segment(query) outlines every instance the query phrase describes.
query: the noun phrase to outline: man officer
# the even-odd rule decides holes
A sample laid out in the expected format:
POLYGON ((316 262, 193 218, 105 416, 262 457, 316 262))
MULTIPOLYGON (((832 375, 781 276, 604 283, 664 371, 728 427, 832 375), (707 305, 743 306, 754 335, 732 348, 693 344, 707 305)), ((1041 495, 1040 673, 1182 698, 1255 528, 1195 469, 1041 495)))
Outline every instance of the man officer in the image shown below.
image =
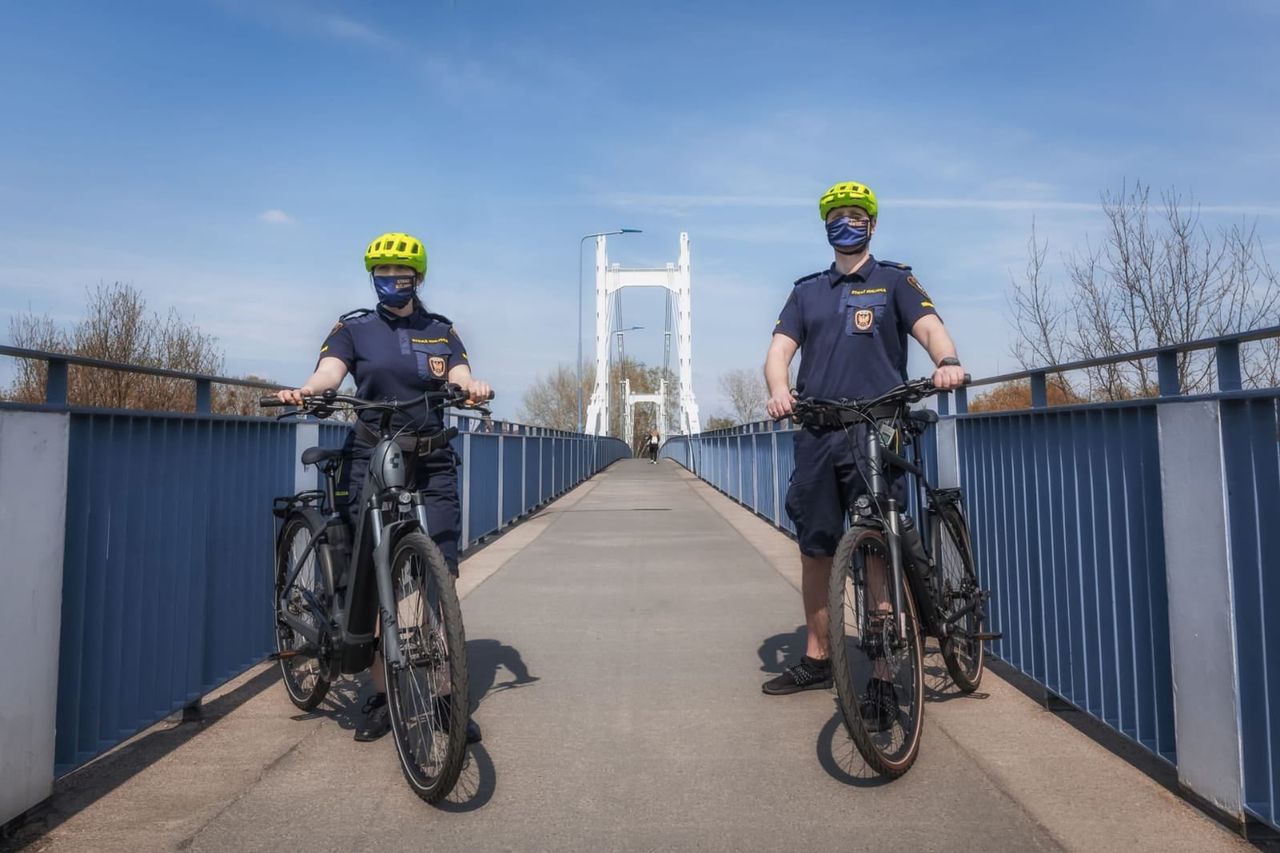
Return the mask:
MULTIPOLYGON (((936 366, 932 379, 937 388, 950 389, 963 385, 964 374, 953 343, 932 302, 907 265, 874 259, 868 247, 877 225, 878 205, 874 192, 860 183, 843 181, 821 195, 819 207, 834 254, 832 267, 797 280, 776 323, 763 370, 769 391, 768 414, 775 419, 792 414, 794 396, 859 399, 877 396, 906 381, 908 333, 922 345, 936 366), (801 354, 795 396, 789 386, 789 366, 798 350, 801 354)), ((805 427, 795 435, 795 466, 786 497, 786 510, 795 524, 802 565, 802 593, 807 629, 806 651, 799 661, 763 685, 765 694, 780 695, 832 686, 827 644, 827 591, 835 547, 844 530, 845 509, 865 490, 862 427, 855 428, 855 450, 842 428, 805 427)), ((899 477, 893 487, 900 504, 905 505, 905 484, 899 477)))

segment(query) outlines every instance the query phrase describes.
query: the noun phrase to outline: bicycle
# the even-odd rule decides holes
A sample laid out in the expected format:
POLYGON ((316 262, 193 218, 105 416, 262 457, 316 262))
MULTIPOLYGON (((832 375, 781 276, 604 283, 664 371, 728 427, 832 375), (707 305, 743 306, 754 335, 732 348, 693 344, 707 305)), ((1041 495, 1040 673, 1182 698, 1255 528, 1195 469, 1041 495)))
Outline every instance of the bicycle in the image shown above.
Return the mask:
MULTIPOLYGON (((382 413, 352 531, 336 505, 335 484, 346 455, 340 448, 309 447, 300 458, 305 465, 319 465, 325 477, 324 488, 275 499, 272 512, 281 520, 275 555, 276 654, 290 701, 303 712, 318 706, 338 676, 362 672, 371 665, 376 639, 372 611, 376 601, 392 733, 403 774, 414 793, 433 804, 450 794, 463 765, 469 708, 464 628, 454 581, 436 544, 430 539, 424 497, 410 480, 405 454, 425 455, 446 448, 459 431, 454 426, 425 437, 392 430, 392 415, 423 403, 434 409, 463 406, 468 396, 457 386, 449 385, 407 403, 366 401, 332 392, 303 398, 302 407, 279 417, 328 416, 338 408, 382 413)), ((262 407, 288 406, 272 396, 259 400, 262 407)), ((489 414, 484 407, 470 406, 471 410, 489 414)))
POLYGON ((959 690, 968 693, 977 689, 985 667, 985 642, 1001 635, 984 632, 984 605, 990 596, 978 582, 960 488, 934 489, 919 464, 918 439, 939 417, 932 410, 910 410, 910 405, 939 392, 928 378, 907 382, 874 399, 859 401, 808 398, 795 401, 793 418, 800 424, 843 428, 858 456, 852 426, 865 425, 866 492, 847 507, 849 526, 837 545, 830 582, 828 640, 835 687, 845 727, 867 764, 884 777, 897 778, 909 769, 918 754, 923 718, 923 633, 938 640, 945 666, 959 690), (912 476, 927 520, 928 550, 917 528, 890 493, 887 472, 891 468, 912 476), (897 451, 905 444, 913 449, 913 461, 897 451))

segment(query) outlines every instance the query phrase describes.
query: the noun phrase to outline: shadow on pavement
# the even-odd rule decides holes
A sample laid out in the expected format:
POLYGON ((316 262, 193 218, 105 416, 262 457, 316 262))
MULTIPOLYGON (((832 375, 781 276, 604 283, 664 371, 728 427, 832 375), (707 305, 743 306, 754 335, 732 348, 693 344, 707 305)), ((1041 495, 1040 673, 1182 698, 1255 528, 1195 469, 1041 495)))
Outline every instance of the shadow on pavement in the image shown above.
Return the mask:
POLYGON ((482 744, 477 744, 469 748, 465 763, 453 790, 444 801, 436 804, 436 808, 449 813, 463 813, 475 811, 487 805, 496 790, 496 771, 493 761, 482 744))
POLYGON ((468 639, 467 644, 470 700, 473 713, 490 693, 519 688, 538 682, 539 678, 530 674, 519 650, 494 639, 468 639), (511 676, 510 680, 497 683, 499 669, 506 669, 511 676))
POLYGON ((278 666, 271 666, 232 690, 202 704, 197 718, 176 723, 162 721, 102 757, 56 781, 52 796, 6 826, 0 836, 0 851, 19 850, 55 828, 183 745, 254 697, 276 684, 280 678, 278 666))
POLYGON ((868 788, 881 786, 892 781, 879 775, 867 765, 845 729, 840 713, 837 708, 832 717, 822 728, 817 739, 816 747, 818 760, 823 769, 836 781, 853 787, 868 788))
POLYGON ((800 624, 791 633, 777 634, 763 640, 758 650, 762 672, 773 674, 781 674, 786 667, 799 662, 806 648, 806 627, 800 624))

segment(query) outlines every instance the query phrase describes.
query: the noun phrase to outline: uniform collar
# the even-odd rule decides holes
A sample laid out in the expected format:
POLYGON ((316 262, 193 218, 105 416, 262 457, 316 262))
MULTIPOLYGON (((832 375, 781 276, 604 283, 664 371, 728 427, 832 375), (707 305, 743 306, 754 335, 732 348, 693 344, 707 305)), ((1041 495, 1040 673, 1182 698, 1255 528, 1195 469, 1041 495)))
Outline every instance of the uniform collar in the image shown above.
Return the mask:
POLYGON ((392 324, 399 323, 404 323, 412 320, 425 313, 421 305, 418 305, 414 312, 409 315, 402 317, 393 313, 380 303, 378 303, 375 310, 382 319, 392 324))
POLYGON ((828 271, 828 277, 829 283, 832 287, 843 281, 850 279, 865 281, 874 269, 877 263, 873 255, 868 254, 866 262, 859 267, 857 271, 846 275, 841 274, 833 261, 828 271))

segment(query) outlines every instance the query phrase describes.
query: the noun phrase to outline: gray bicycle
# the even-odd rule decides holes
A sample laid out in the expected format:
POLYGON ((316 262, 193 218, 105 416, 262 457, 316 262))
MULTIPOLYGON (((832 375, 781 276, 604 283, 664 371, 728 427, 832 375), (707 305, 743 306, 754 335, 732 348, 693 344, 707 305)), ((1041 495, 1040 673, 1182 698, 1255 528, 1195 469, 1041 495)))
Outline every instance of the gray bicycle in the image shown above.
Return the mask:
MULTIPOLYGON (((280 417, 312 415, 325 418, 337 409, 380 412, 378 441, 372 448, 353 530, 336 507, 335 488, 346 455, 342 449, 313 447, 302 453, 302 463, 319 465, 325 477, 324 488, 275 499, 274 513, 281 521, 276 546, 275 595, 277 658, 290 701, 307 712, 318 706, 339 675, 361 672, 373 663, 375 649, 381 645, 393 737, 403 772, 412 790, 425 801, 436 803, 451 792, 464 763, 469 706, 464 628, 454 580, 430 534, 422 485, 411 482, 411 454, 424 456, 446 448, 458 432, 453 426, 428 437, 392 429, 393 415, 413 408, 463 406, 468 395, 455 385, 406 403, 371 402, 330 392, 303 398, 303 406, 280 417)), ((260 399, 263 408, 287 405, 271 396, 260 399)), ((467 406, 469 410, 487 414, 483 407, 467 406)))

